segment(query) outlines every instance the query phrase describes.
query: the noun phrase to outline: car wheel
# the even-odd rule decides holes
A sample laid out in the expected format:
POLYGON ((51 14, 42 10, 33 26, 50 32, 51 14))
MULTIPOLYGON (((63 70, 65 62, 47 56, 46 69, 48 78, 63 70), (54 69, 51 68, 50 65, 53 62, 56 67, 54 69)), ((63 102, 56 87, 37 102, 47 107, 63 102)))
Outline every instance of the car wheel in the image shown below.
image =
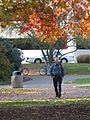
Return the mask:
POLYGON ((61 63, 67 63, 69 61, 67 59, 63 58, 62 60, 61 58, 61 63))
POLYGON ((42 62, 41 59, 37 59, 33 62, 37 64, 38 64, 42 62))

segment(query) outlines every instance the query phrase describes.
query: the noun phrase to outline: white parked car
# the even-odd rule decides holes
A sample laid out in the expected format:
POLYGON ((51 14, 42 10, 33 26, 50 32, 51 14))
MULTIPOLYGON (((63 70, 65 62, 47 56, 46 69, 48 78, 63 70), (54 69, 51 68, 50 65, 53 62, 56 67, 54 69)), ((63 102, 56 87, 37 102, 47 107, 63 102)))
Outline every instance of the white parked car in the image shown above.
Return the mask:
POLYGON ((62 56, 60 59, 61 62, 64 63, 68 63, 66 62, 72 63, 76 63, 76 59, 74 55, 67 54, 67 55, 62 56))
MULTIPOLYGON (((42 54, 42 52, 40 50, 23 50, 24 56, 25 58, 24 61, 22 61, 22 64, 26 63, 27 65, 28 63, 37 63, 38 64, 38 63, 43 63, 44 62, 45 63, 45 60, 42 54)), ((65 51, 60 52, 61 54, 59 56, 60 57, 60 60, 62 63, 66 63, 69 62, 69 63, 72 63, 72 62, 75 63, 76 62, 76 59, 74 55, 74 53, 69 53, 70 54, 62 55, 62 54, 65 54, 65 51), (61 55, 62 55, 62 56, 61 55)), ((55 58, 56 54, 55 51, 53 52, 53 58, 55 58)), ((47 59, 48 59, 48 56, 47 59)))
MULTIPOLYGON (((76 59, 74 53, 70 53, 62 51, 63 52, 59 52, 58 58, 59 57, 61 62, 64 63, 68 63, 66 62, 71 63, 76 63, 76 59)), ((54 55, 54 59, 57 53, 55 50, 54 53, 53 52, 54 55)))
POLYGON ((36 57, 38 56, 34 57, 30 57, 32 58, 27 57, 25 60, 26 62, 31 63, 37 63, 37 64, 45 62, 44 58, 45 57, 41 56, 36 57))
POLYGON ((35 63, 40 63, 45 62, 44 58, 42 54, 41 50, 22 50, 24 54, 25 59, 24 60, 23 62, 22 60, 22 64, 35 63))
MULTIPOLYGON (((28 58, 30 57, 25 58, 24 62, 25 61, 27 63, 35 63, 39 64, 40 63, 44 63, 45 61, 44 57, 42 56, 40 56, 36 57, 38 56, 34 57, 28 58)), ((60 56, 58 57, 61 57, 60 59, 61 62, 64 63, 68 63, 66 62, 71 63, 76 63, 76 59, 74 55, 70 54, 69 54, 62 56, 63 57, 60 56)))

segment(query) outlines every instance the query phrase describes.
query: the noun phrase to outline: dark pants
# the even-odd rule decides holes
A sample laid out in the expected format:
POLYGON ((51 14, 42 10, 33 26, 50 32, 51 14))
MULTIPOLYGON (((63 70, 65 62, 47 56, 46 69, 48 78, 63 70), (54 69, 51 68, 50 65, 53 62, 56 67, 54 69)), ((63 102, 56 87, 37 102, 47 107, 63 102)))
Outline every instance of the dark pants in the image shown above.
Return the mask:
POLYGON ((56 97, 61 97, 61 87, 62 81, 62 77, 58 76, 54 76, 56 77, 53 77, 53 83, 56 95, 56 97))

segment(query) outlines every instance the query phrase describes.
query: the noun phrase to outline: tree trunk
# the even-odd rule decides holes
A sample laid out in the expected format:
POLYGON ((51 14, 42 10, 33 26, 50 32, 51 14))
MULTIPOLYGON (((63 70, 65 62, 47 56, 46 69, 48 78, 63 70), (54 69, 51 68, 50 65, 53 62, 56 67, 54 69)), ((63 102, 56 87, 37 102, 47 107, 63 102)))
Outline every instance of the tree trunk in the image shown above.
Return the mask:
POLYGON ((50 66, 53 62, 53 47, 50 47, 50 51, 49 58, 49 64, 50 66))
POLYGON ((45 54, 43 49, 42 48, 41 50, 44 57, 46 65, 48 63, 46 55, 47 51, 45 54))

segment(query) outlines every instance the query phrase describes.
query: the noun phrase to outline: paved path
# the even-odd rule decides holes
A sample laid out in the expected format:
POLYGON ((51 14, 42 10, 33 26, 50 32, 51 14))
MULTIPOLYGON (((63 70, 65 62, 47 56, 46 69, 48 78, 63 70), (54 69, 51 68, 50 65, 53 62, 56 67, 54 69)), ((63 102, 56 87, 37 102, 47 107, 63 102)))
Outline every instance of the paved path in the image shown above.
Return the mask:
MULTIPOLYGON (((23 87, 26 88, 51 88, 52 84, 52 80, 51 76, 31 76, 30 79, 31 80, 29 80, 25 82, 24 81, 23 87)), ((65 77, 64 75, 63 82, 63 83, 66 82, 75 80, 80 79, 86 78, 90 78, 90 75, 66 75, 65 77)), ((1 88, 11 87, 11 85, 0 85, 0 89, 1 88)))
MULTIPOLYGON (((33 78, 28 81, 24 82, 23 88, 16 89, 12 89, 11 90, 11 85, 8 85, 0 86, 0 100, 15 100, 30 99, 44 99, 55 98, 55 94, 53 86, 52 79, 50 76, 33 76, 31 77, 33 78), (9 90, 10 88, 10 91, 7 90, 9 90)), ((82 75, 75 76, 77 75, 72 76, 74 75, 68 75, 64 77, 62 87, 62 98, 74 98, 78 97, 76 98, 83 97, 90 97, 90 89, 81 88, 77 88, 76 85, 72 84, 64 84, 64 82, 71 81, 77 79, 86 78, 90 78, 90 75, 84 75, 80 76, 82 75)))
MULTIPOLYGON (((52 85, 52 78, 49 76, 32 76, 32 79, 29 81, 24 83, 24 87, 27 88, 50 88, 52 85)), ((63 83, 69 81, 78 80, 76 79, 90 78, 90 75, 66 75, 63 80, 63 83)))

